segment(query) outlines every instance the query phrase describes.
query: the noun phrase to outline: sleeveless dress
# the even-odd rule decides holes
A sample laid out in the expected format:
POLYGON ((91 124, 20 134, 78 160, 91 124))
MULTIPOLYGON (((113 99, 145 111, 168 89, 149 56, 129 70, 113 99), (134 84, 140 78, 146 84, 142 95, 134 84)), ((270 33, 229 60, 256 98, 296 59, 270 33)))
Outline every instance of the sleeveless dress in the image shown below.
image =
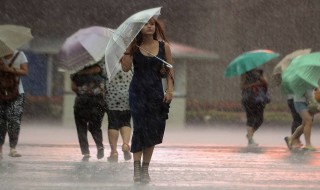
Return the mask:
MULTIPOLYGON (((133 59, 134 72, 129 89, 129 104, 133 121, 133 133, 131 147, 131 152, 135 153, 141 151, 146 148, 162 143, 165 127, 167 117, 164 116, 163 111, 163 102, 164 94, 161 76, 160 75, 160 69, 162 65, 162 62, 156 58, 143 55, 140 51, 139 51, 134 54, 133 59)), ((164 46, 164 42, 159 42, 159 50, 157 57, 165 60, 164 46)))

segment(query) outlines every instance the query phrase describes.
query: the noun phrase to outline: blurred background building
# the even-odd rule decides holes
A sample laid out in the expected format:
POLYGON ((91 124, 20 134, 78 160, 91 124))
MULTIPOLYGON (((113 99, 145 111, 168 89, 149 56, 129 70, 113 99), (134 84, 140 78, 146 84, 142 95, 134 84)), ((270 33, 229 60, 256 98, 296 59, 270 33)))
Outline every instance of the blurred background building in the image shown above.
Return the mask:
MULTIPOLYGON (((31 28, 34 38, 30 43, 22 48, 26 53, 29 60, 30 75, 24 79, 27 101, 25 115, 25 121, 40 120, 48 120, 62 122, 73 121, 73 100, 74 96, 69 87, 69 73, 60 72, 56 60, 57 53, 64 40, 79 29, 95 25, 116 28, 128 17, 141 10, 162 6, 160 18, 165 27, 166 32, 175 50, 174 58, 176 75, 175 98, 173 102, 169 121, 182 126, 198 123, 211 124, 217 122, 232 122, 243 121, 244 117, 240 102, 239 78, 224 79, 223 74, 225 68, 231 60, 243 52, 258 49, 271 49, 281 54, 280 58, 263 66, 270 80, 272 69, 279 60, 288 53, 298 49, 310 48, 314 51, 319 50, 318 36, 319 32, 320 1, 316 0, 196 0, 187 1, 183 0, 119 0, 115 1, 107 0, 30 0, 26 1, 16 0, 3 0, 0 9, 0 24, 12 24, 23 25, 31 28)), ((286 103, 279 87, 271 87, 272 103, 267 106, 266 121, 288 123, 290 118, 286 103)))

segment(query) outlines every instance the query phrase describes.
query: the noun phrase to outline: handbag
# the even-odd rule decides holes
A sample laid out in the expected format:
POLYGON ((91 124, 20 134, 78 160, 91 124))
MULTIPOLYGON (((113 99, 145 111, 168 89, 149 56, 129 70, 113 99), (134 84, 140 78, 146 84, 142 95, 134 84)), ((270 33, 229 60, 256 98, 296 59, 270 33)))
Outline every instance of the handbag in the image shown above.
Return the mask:
MULTIPOLYGON (((12 73, 0 71, 0 100, 5 101, 12 101, 18 98, 19 94, 19 87, 20 77, 12 73)), ((11 67, 13 67, 14 62, 18 56, 20 52, 19 52, 15 54, 8 66, 11 67)))
POLYGON ((257 103, 261 103, 266 104, 270 103, 271 99, 270 98, 270 93, 269 95, 268 91, 261 87, 258 87, 257 95, 255 97, 255 102, 257 103))
POLYGON ((167 103, 163 102, 162 105, 161 109, 162 111, 162 118, 166 120, 168 119, 168 116, 170 108, 170 103, 167 103))
POLYGON ((159 72, 160 72, 161 79, 162 78, 166 78, 167 76, 167 71, 166 67, 164 63, 162 63, 161 67, 159 72))
POLYGON ((254 88, 249 88, 243 91, 242 96, 243 101, 245 102, 259 104, 267 104, 271 102, 270 94, 268 92, 264 87, 252 87, 254 88))
POLYGON ((317 101, 316 96, 318 95, 319 91, 315 90, 308 98, 307 96, 307 100, 308 110, 311 115, 313 115, 320 112, 320 103, 317 101))

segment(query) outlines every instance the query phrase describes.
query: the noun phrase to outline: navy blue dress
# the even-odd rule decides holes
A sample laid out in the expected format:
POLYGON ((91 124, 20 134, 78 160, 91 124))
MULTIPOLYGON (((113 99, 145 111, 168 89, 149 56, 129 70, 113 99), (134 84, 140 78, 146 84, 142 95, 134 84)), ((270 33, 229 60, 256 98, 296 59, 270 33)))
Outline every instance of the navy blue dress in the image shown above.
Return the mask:
MULTIPOLYGON (((139 51, 134 54, 133 59, 134 73, 129 89, 129 104, 132 115, 133 123, 133 133, 131 147, 131 152, 135 153, 141 151, 146 148, 162 143, 167 116, 163 112, 163 102, 164 94, 161 76, 160 75, 160 69, 162 65, 161 61, 154 57, 144 55, 139 51)), ((163 42, 159 42, 159 50, 157 57, 165 60, 164 44, 163 42)))

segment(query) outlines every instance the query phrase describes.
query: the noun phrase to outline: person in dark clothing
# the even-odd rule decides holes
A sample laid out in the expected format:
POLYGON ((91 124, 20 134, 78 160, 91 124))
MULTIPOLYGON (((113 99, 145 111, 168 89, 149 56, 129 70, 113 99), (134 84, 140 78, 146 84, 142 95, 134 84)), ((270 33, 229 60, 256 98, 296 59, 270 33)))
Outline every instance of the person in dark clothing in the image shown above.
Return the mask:
POLYGON ((242 99, 241 101, 246 113, 247 121, 246 126, 247 124, 247 132, 246 136, 248 141, 248 146, 258 146, 258 144, 254 141, 253 137, 255 132, 259 129, 263 122, 264 116, 264 111, 266 103, 264 102, 259 102, 253 101, 256 95, 255 91, 256 92, 258 88, 263 88, 266 92, 268 88, 268 84, 262 70, 258 69, 254 69, 252 70, 247 72, 241 75, 241 84, 240 84, 242 91, 242 99))
MULTIPOLYGON (((294 103, 294 97, 291 93, 289 96, 288 94, 287 104, 290 110, 292 118, 293 119, 291 125, 291 134, 293 134, 296 130, 302 123, 302 119, 298 112, 295 110, 294 103)), ((299 137, 297 140, 297 145, 302 146, 304 145, 301 142, 299 137)))
POLYGON ((166 80, 167 91, 164 93, 161 76, 161 70, 163 62, 155 57, 155 55, 171 64, 172 64, 172 57, 170 47, 160 25, 156 19, 152 18, 144 26, 127 50, 121 60, 122 68, 125 72, 131 70, 133 64, 134 72, 133 77, 129 89, 129 104, 133 121, 133 133, 131 147, 131 152, 133 153, 134 163, 134 181, 148 183, 150 180, 148 169, 154 149, 155 145, 162 143, 165 129, 166 121, 168 117, 168 107, 173 97, 173 68, 165 68, 167 73, 166 80), (159 41, 160 38, 165 41, 159 41), (141 163, 141 157, 142 159, 142 166, 141 163))
POLYGON ((72 89, 76 94, 74 106, 74 115, 81 152, 83 156, 82 161, 88 161, 90 157, 89 145, 87 135, 88 131, 91 133, 96 145, 97 149, 97 158, 100 159, 104 157, 104 152, 103 137, 101 128, 104 115, 105 111, 105 82, 106 78, 102 73, 103 66, 103 62, 100 62, 92 66, 87 67, 76 73, 71 75, 72 83, 72 89))

